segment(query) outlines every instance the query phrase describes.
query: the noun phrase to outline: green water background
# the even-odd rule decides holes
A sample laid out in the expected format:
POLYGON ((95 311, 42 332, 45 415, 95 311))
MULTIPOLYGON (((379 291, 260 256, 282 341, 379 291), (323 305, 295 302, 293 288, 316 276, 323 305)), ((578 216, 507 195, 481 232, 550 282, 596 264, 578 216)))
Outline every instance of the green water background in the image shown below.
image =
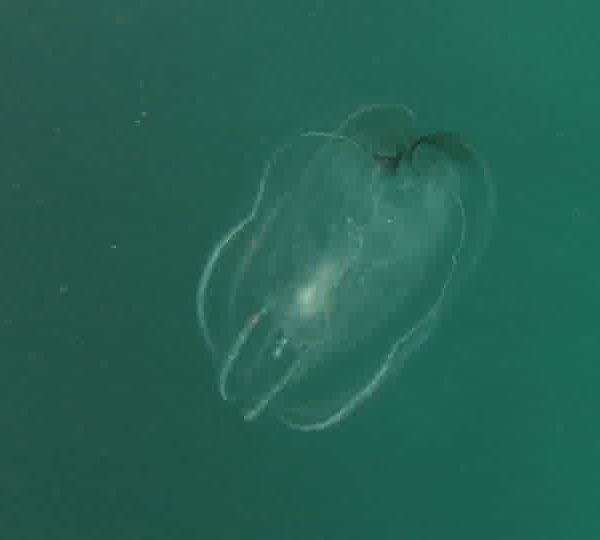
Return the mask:
POLYGON ((0 537, 4 540, 365 539, 597 539, 600 534, 600 475, 598 283, 600 216, 598 129, 600 85, 598 3, 441 1, 161 2, 154 0, 84 2, 39 0, 0 5, 0 232, 0 537), (498 191, 499 210, 490 251, 433 340, 391 383, 342 427, 319 435, 295 434, 268 423, 247 424, 217 396, 214 371, 199 336, 195 318, 195 285, 208 250, 227 226, 248 208, 264 160, 285 137, 304 127, 328 127, 360 103, 403 102, 415 110, 424 127, 460 130, 487 156, 498 191))

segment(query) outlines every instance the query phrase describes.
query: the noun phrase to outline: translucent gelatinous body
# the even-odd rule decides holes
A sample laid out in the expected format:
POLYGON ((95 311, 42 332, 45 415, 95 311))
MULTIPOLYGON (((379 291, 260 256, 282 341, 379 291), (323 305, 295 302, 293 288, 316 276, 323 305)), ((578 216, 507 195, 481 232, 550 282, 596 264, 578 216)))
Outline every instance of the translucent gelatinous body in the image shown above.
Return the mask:
POLYGON ((269 413, 294 429, 321 430, 338 423, 358 407, 432 335, 459 280, 476 263, 487 245, 494 207, 493 189, 483 162, 460 136, 450 133, 418 134, 411 112, 406 107, 374 105, 356 111, 331 133, 307 132, 275 151, 259 181, 256 198, 250 212, 223 237, 209 256, 198 286, 198 314, 201 330, 217 364, 219 392, 224 399, 237 403, 247 421, 269 413))

